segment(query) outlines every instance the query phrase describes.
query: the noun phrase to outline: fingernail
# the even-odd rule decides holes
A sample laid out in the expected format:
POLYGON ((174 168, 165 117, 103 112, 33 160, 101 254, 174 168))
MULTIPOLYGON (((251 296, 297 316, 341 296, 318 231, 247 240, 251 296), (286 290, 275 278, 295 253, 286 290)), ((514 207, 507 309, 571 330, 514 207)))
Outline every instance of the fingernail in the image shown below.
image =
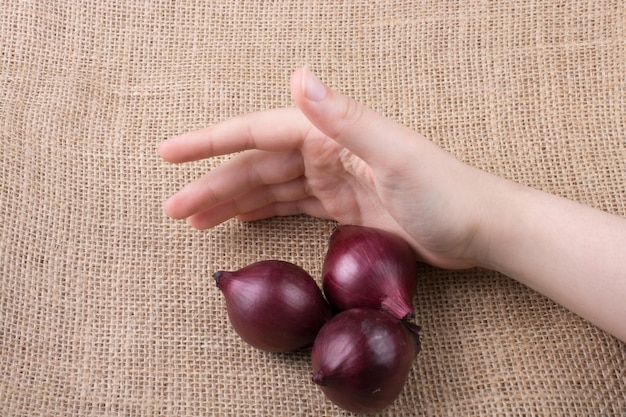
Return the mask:
POLYGON ((322 100, 326 95, 326 86, 322 83, 320 79, 315 76, 311 71, 304 67, 302 75, 302 84, 303 92, 306 98, 312 101, 318 102, 322 100))

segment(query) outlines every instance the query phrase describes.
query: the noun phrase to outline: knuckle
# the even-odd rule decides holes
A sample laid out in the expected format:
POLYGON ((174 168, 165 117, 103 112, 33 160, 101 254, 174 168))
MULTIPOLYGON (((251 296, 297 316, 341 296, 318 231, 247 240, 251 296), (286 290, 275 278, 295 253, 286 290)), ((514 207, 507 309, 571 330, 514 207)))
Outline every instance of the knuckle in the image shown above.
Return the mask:
POLYGON ((364 106, 352 98, 348 98, 345 102, 344 106, 341 112, 341 119, 344 125, 349 128, 355 125, 358 125, 364 122, 365 110, 364 106))

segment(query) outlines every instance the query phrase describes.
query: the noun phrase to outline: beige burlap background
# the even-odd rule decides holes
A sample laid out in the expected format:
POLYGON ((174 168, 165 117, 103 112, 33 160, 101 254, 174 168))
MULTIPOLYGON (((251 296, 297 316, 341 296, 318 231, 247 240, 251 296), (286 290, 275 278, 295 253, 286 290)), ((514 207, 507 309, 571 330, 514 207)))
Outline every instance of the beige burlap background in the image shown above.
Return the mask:
MULTIPOLYGON (((166 165, 156 154, 157 143, 170 136, 249 111, 292 105, 287 83, 294 68, 307 63, 324 81, 382 113, 417 130, 471 165, 621 215, 626 215, 626 5, 622 2, 576 2, 300 1, 0 0, 0 416, 192 416, 225 415, 299 416, 342 415, 311 382, 308 354, 265 354, 245 345, 229 326, 222 297, 210 278, 215 269, 235 269, 257 260, 273 258, 296 262, 318 279, 331 222, 299 216, 246 224, 232 220, 210 231, 199 231, 163 215, 162 200, 219 162, 215 159, 182 166, 166 165)), ((626 415, 626 345, 552 302, 504 276, 485 270, 447 271, 423 265, 415 304, 423 332, 423 349, 398 400, 382 416, 553 415, 626 415)))

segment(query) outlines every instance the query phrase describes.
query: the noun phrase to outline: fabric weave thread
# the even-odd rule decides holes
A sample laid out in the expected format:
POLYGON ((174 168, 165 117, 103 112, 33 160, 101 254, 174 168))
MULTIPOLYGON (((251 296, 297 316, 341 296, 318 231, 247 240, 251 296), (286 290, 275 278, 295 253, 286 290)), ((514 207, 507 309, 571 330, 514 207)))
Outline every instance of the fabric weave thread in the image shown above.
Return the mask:
MULTIPOLYGON (((318 279, 332 222, 297 216, 247 224, 230 221, 209 231, 198 231, 164 216, 161 202, 182 185, 225 160, 225 156, 182 166, 166 165, 156 154, 157 143, 172 135, 211 124, 245 112, 292 105, 287 82, 294 68, 307 63, 325 82, 391 118, 421 132, 465 162, 491 172, 622 216, 626 215, 626 7, 623 1, 548 2, 328 1, 184 1, 0 0, 0 202, 0 415, 163 416, 237 415, 292 416, 343 415, 312 382, 308 354, 266 354, 244 345, 229 325, 223 300, 210 276, 216 269, 236 269, 263 258, 296 262, 318 279)), ((496 273, 484 270, 446 271, 423 265, 415 305, 423 333, 423 349, 398 400, 380 415, 394 416, 439 415, 626 415, 626 354, 625 345, 541 296, 496 273)))

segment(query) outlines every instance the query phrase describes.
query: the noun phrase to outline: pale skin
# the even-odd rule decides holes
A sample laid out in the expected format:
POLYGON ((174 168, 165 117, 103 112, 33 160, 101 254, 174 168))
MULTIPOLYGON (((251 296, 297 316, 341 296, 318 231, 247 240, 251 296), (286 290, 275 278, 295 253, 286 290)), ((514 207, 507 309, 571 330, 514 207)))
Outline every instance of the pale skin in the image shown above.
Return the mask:
POLYGON ((380 115, 325 85, 308 69, 298 69, 291 79, 291 93, 296 106, 242 115, 201 130, 186 133, 163 142, 159 147, 160 157, 174 164, 235 153, 233 158, 182 188, 165 202, 164 209, 171 218, 185 219, 195 228, 206 229, 233 218, 249 222, 276 216, 303 214, 350 224, 378 227, 400 234, 412 246, 418 259, 437 267, 452 269, 480 267, 496 270, 540 292, 620 339, 626 342, 626 219, 498 177, 464 164, 419 134, 380 115))

